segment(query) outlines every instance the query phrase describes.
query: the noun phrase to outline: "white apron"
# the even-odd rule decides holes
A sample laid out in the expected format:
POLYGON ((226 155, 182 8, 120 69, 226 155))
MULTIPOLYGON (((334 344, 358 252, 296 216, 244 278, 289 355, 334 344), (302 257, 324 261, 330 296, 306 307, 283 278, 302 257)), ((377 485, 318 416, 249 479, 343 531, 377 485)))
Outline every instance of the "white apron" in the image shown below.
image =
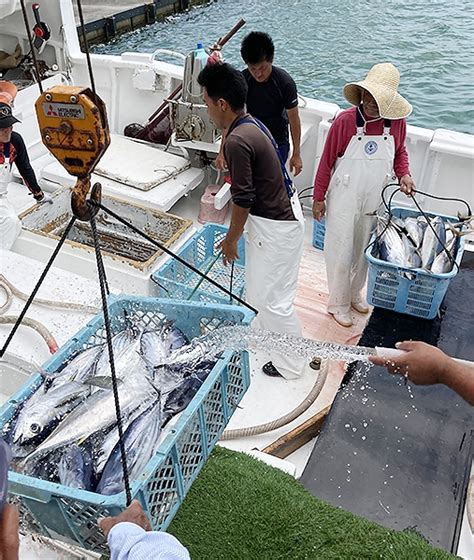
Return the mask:
MULTIPOLYGON (((246 226, 246 300, 259 311, 252 324, 253 329, 261 329, 301 336, 301 330, 293 303, 296 294, 298 274, 303 247, 304 231, 304 220, 297 193, 290 198, 296 220, 286 221, 275 220, 249 215, 246 226)), ((278 371, 288 380, 300 376, 305 366, 305 360, 300 358, 285 356, 275 352, 269 355, 259 352, 259 356, 264 361, 271 361, 278 371)))
POLYGON ((0 248, 8 250, 10 249, 21 231, 21 223, 13 207, 7 198, 8 183, 12 182, 13 176, 9 157, 5 157, 4 163, 0 165, 0 248))
POLYGON ((327 211, 324 255, 326 263, 329 293, 328 312, 333 313, 337 312, 348 313, 352 302, 356 303, 362 301, 361 291, 366 282, 367 266, 364 252, 369 242, 371 232, 375 224, 375 218, 365 215, 375 211, 381 203, 381 191, 391 176, 395 154, 394 139, 386 125, 383 134, 375 136, 365 135, 363 127, 357 127, 357 133, 352 138, 343 156, 337 160, 329 186, 327 197, 327 211))

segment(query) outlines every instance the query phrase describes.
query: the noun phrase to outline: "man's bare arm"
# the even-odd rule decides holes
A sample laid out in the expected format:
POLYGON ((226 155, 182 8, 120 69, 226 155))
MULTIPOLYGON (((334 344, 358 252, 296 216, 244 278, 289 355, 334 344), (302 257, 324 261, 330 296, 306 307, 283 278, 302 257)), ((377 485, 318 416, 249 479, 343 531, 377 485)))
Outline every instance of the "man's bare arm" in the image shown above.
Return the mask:
POLYGON ((301 131, 301 125, 298 108, 299 107, 295 107, 287 110, 293 147, 293 151, 289 163, 289 167, 296 177, 301 172, 303 167, 300 153, 301 131))

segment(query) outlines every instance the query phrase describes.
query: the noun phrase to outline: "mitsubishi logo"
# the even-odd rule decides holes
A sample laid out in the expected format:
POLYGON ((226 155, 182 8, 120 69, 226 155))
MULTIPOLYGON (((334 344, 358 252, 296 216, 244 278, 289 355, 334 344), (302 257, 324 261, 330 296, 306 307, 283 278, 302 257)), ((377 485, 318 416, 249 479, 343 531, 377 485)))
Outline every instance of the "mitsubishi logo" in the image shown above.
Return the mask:
POLYGON ((48 116, 53 116, 57 117, 59 116, 55 110, 54 109, 52 105, 50 104, 48 108, 48 110, 46 114, 48 116))

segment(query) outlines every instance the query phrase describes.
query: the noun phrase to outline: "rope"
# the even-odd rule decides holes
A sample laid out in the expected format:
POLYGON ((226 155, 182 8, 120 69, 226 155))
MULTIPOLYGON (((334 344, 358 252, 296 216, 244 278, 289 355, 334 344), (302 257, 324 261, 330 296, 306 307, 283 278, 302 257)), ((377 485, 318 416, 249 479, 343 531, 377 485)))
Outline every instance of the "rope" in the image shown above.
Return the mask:
MULTIPOLYGON (((84 44, 84 50, 86 57, 89 76, 95 104, 99 105, 95 86, 95 82, 92 67, 88 43, 85 31, 85 26, 82 9, 82 4, 81 0, 77 0, 78 13, 80 21, 80 26, 84 44)), ((103 127, 106 128, 106 123, 102 122, 103 127)), ((101 118, 102 120, 102 112, 100 112, 101 118)))
MULTIPOLYGON (((230 281, 229 290, 231 293, 232 294, 233 283, 234 271, 234 262, 233 260, 231 264, 231 268, 230 281)), ((230 299, 230 303, 232 303, 232 298, 233 296, 231 294, 230 299)))
POLYGON ((128 474, 127 462, 123 437, 123 429, 117 381, 114 359, 112 341, 112 335, 110 325, 110 320, 107 303, 107 294, 108 292, 107 281, 96 227, 95 216, 92 216, 90 221, 96 257, 104 320, 111 373, 118 432, 125 491, 126 495, 127 506, 131 504, 132 499, 129 479, 128 474))
MULTIPOLYGON (((380 238, 389 226, 393 215, 391 207, 393 198, 401 190, 398 183, 390 183, 383 188, 382 193, 382 201, 389 214, 388 222, 381 234, 374 239, 374 242, 370 243, 367 248, 380 238), (394 186, 399 187, 390 195, 388 206, 385 198, 385 193, 388 188, 394 186)), ((426 221, 439 243, 442 247, 452 265, 457 267, 459 271, 459 265, 455 260, 454 256, 450 254, 447 248, 441 240, 432 224, 430 219, 421 207, 416 199, 414 191, 411 196, 415 205, 426 221)), ((457 198, 436 196, 422 191, 417 190, 416 193, 435 199, 449 201, 460 202, 466 205, 469 218, 471 215, 471 208, 467 201, 457 198)))
POLYGON ((24 22, 30 48, 30 51, 32 55, 34 63, 36 75, 36 80, 41 94, 43 93, 43 89, 37 60, 32 38, 31 35, 27 13, 25 4, 24 0, 21 0, 21 5, 24 22))
POLYGON ((259 312, 256 309, 245 301, 230 291, 189 263, 160 243, 154 239, 108 208, 97 202, 92 200, 88 201, 93 205, 97 206, 120 222, 128 227, 155 246, 178 261, 225 293, 252 311, 256 314, 259 312))
POLYGON ((15 324, 9 334, 0 352, 0 358, 3 356, 17 330, 24 318, 26 313, 34 299, 46 276, 70 231, 75 222, 76 218, 73 216, 62 235, 59 242, 33 290, 19 316, 15 324))
MULTIPOLYGON (((80 311, 87 313, 95 314, 100 310, 96 307, 73 302, 65 302, 50 300, 48 299, 36 298, 34 303, 38 305, 44 305, 49 307, 53 307, 61 309, 70 309, 80 311)), ((10 282, 4 275, 0 274, 0 289, 3 289, 7 295, 7 300, 0 308, 0 315, 7 310, 11 303, 12 296, 15 296, 26 301, 28 299, 28 295, 21 291, 10 282)))

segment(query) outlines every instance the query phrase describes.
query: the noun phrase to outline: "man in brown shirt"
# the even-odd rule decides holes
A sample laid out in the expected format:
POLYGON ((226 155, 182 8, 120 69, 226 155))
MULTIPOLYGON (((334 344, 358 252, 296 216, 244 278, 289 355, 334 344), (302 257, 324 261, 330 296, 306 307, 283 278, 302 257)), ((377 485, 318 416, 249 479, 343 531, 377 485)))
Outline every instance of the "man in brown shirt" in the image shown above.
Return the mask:
MULTIPOLYGON (((256 328, 301 336, 301 331, 293 303, 296 292, 298 272, 303 246, 304 223, 298 197, 285 182, 282 165, 270 133, 263 125, 245 112, 247 85, 241 73, 230 65, 221 63, 206 66, 199 75, 198 82, 204 89, 204 98, 210 118, 218 128, 227 129, 224 151, 232 181, 231 192, 233 203, 230 228, 221 246, 224 263, 230 263, 238 258, 237 244, 245 228, 247 232, 246 243, 246 300, 260 311, 252 324, 256 328)), ((304 360, 276 354, 262 367, 264 372, 272 376, 282 376, 288 379, 299 377, 304 367, 304 360)))

